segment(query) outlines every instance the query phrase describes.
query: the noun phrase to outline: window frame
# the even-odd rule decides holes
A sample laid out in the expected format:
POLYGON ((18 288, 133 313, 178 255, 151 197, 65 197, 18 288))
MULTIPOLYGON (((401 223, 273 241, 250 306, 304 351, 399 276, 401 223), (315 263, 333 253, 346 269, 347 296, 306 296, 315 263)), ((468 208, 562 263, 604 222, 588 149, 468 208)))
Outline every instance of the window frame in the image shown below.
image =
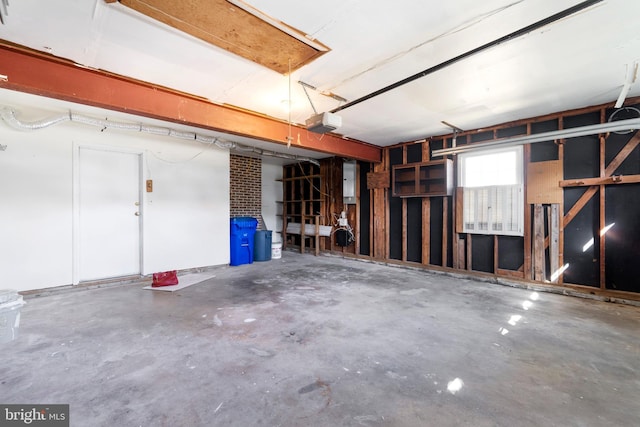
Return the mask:
POLYGON ((523 145, 512 146, 458 154, 458 164, 457 175, 459 186, 463 187, 463 211, 462 232, 470 234, 524 236, 524 178, 523 145), (467 183, 465 177, 466 166, 468 158, 498 154, 513 151, 516 155, 516 182, 507 184, 501 183, 474 186, 467 183), (510 205, 498 204, 498 193, 503 196, 509 192, 512 196, 510 205), (511 223, 515 227, 505 229, 506 222, 502 221, 498 222, 498 218, 512 219, 517 216, 516 221, 511 223), (486 196, 485 204, 481 203, 479 208, 477 196, 484 192, 486 196), (474 204, 473 209, 474 217, 470 218, 468 214, 471 208, 472 199, 474 204), (502 210, 498 214, 498 206, 502 210), (472 198, 471 192, 475 193, 472 198))

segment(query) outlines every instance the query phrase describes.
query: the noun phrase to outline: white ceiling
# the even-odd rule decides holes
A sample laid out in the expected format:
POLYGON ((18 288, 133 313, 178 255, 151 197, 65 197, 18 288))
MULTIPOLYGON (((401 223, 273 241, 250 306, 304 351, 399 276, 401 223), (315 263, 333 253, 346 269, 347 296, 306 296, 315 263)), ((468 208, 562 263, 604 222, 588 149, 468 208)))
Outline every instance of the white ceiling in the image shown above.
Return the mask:
MULTIPOLYGON (((233 105, 288 121, 288 98, 292 102, 291 122, 302 123, 314 112, 298 80, 319 88, 309 93, 318 112, 339 107, 340 103, 320 92, 331 92, 352 101, 520 29, 581 2, 576 0, 402 0, 326 0, 312 4, 295 0, 249 0, 250 5, 298 29, 330 47, 331 51, 287 77, 153 21, 119 4, 105 4, 103 0, 11 0, 5 25, 0 25, 0 38, 71 60, 88 67, 101 69, 204 97, 216 103, 233 105)), ((617 100, 623 86, 627 69, 640 59, 640 34, 635 17, 640 16, 640 0, 606 0, 588 9, 463 60, 441 70, 339 112, 343 125, 335 132, 351 138, 383 146, 452 132, 441 121, 449 122, 462 129, 474 129, 528 117, 617 100)), ((640 96, 640 83, 633 83, 629 96, 640 96)))

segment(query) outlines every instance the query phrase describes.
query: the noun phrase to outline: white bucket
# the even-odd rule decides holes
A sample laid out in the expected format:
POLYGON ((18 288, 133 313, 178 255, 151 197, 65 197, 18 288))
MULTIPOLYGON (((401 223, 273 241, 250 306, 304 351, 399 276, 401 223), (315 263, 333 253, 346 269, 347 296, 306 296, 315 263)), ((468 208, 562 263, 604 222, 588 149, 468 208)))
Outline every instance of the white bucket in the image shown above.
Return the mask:
POLYGON ((272 254, 271 258, 274 259, 280 259, 282 255, 282 251, 281 250, 282 246, 282 242, 273 242, 271 246, 272 254))

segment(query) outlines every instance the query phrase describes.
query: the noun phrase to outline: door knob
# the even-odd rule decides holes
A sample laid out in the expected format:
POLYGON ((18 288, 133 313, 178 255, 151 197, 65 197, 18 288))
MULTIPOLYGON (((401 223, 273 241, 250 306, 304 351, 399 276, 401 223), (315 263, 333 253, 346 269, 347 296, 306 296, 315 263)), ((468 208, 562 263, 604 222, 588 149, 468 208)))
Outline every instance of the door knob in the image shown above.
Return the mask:
POLYGON ((134 215, 136 216, 140 216, 140 213, 139 212, 135 212, 134 215))
POLYGON ((140 204, 137 200, 134 204, 135 206, 139 206, 140 204))

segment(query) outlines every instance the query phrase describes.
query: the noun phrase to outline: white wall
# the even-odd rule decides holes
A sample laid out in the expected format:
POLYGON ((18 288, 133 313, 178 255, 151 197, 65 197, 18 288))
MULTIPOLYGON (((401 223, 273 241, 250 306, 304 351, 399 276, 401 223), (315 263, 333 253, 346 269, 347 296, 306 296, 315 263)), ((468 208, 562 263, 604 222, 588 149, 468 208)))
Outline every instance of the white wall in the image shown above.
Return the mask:
POLYGON ((154 192, 144 194, 142 273, 225 264, 229 263, 229 151, 193 142, 111 129, 106 130, 75 123, 64 123, 41 130, 25 132, 12 129, 0 119, 0 144, 8 146, 0 155, 0 289, 7 288, 22 290, 36 289, 71 284, 73 280, 73 151, 78 145, 119 147, 144 153, 143 179, 153 179, 154 192))
POLYGON ((281 181, 275 181, 282 178, 282 166, 281 161, 271 159, 264 157, 262 161, 262 214, 268 229, 273 230, 272 239, 273 242, 281 242, 282 216, 278 216, 282 211, 282 203, 276 203, 283 200, 283 185, 281 181))

